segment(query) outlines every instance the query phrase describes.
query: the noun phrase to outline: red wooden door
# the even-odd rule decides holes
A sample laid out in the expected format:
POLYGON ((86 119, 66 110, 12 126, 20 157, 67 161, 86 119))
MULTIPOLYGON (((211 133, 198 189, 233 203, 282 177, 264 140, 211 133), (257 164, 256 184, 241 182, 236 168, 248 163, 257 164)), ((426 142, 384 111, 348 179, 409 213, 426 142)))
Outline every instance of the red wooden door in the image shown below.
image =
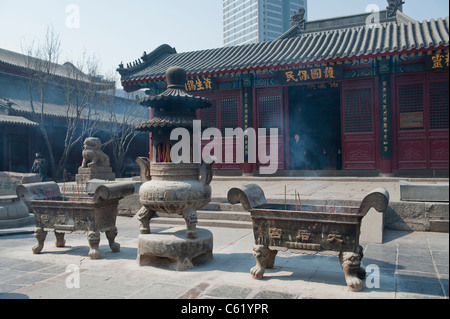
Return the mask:
POLYGON ((377 144, 376 140, 377 136, 376 131, 374 92, 373 80, 363 80, 361 81, 344 82, 342 85, 341 101, 342 124, 342 151, 343 169, 351 170, 352 169, 377 169, 377 144))
POLYGON ((219 118, 218 127, 220 129, 223 139, 222 153, 223 161, 219 167, 222 169, 236 170, 243 169, 243 163, 238 163, 236 155, 238 149, 243 152, 244 146, 240 140, 233 137, 232 142, 233 146, 232 150, 233 154, 232 159, 227 159, 227 155, 229 155, 229 150, 226 150, 226 144, 227 140, 226 135, 226 129, 231 129, 242 128, 242 105, 241 101, 242 95, 241 90, 233 90, 229 91, 220 91, 218 99, 219 118))
POLYGON ((398 169, 448 169, 449 159, 449 140, 448 131, 449 125, 448 82, 448 77, 440 74, 422 74, 413 76, 397 76, 396 81, 395 93, 397 138, 397 163, 398 169))
MULTIPOLYGON (((222 150, 221 163, 217 163, 214 167, 216 169, 243 169, 243 163, 238 163, 236 160, 236 150, 243 147, 236 138, 233 142, 233 157, 232 161, 225 162, 226 158, 225 145, 225 138, 226 128, 233 129, 238 127, 242 127, 242 113, 241 90, 227 90, 225 91, 218 91, 211 93, 207 93, 199 94, 212 100, 212 107, 198 111, 198 118, 209 125, 211 127, 219 129, 222 137, 222 150)), ((202 141, 202 152, 205 145, 209 144, 211 141, 202 141)), ((219 154, 211 154, 215 156, 219 154)))
MULTIPOLYGON (((274 128, 278 130, 278 149, 277 147, 278 155, 277 159, 278 163, 277 166, 279 170, 283 170, 285 167, 285 155, 284 138, 285 134, 284 129, 285 128, 284 121, 284 106, 283 91, 282 87, 277 87, 275 88, 261 88, 256 90, 256 123, 258 129, 265 128, 266 130, 266 138, 265 140, 258 137, 258 146, 257 148, 258 152, 261 147, 265 148, 267 155, 272 155, 270 152, 270 129, 274 128)), ((264 167, 268 166, 269 163, 264 164, 260 163, 260 159, 258 157, 258 165, 264 167)), ((259 136, 258 130, 256 130, 257 136, 259 136)))
POLYGON ((425 108, 425 82, 423 77, 399 77, 396 82, 396 93, 397 119, 397 147, 398 169, 427 169, 427 148, 425 108))
POLYGON ((429 144, 429 169, 449 169, 449 82, 448 73, 445 76, 432 78, 428 85, 428 94, 430 110, 430 125, 428 134, 429 144))

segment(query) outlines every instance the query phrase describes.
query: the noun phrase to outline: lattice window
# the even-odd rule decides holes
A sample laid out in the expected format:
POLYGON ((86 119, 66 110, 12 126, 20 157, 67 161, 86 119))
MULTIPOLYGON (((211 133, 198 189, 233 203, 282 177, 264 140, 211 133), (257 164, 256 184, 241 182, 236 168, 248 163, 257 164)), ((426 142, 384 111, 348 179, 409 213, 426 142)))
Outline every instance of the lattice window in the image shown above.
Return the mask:
POLYGON ((239 117, 239 98, 230 98, 228 99, 223 99, 220 101, 221 105, 221 128, 222 136, 225 136, 225 129, 228 128, 236 129, 239 125, 238 119, 239 117))
POLYGON ((423 84, 412 84, 408 85, 403 85, 399 87, 398 92, 398 98, 400 118, 400 130, 419 130, 423 129, 424 125, 424 95, 423 84))
POLYGON ((268 133, 270 128, 282 128, 282 119, 281 115, 282 103, 282 97, 279 95, 274 95, 270 96, 259 97, 258 102, 258 119, 259 117, 258 126, 260 128, 266 128, 268 133))
POLYGON ((202 124, 206 124, 210 127, 217 127, 218 123, 217 122, 217 105, 216 100, 212 100, 212 106, 208 108, 199 110, 199 117, 202 122, 202 124))
POLYGON ((372 98, 371 89, 354 89, 350 90, 344 90, 345 124, 345 133, 352 133, 373 132, 373 121, 372 102, 372 98))
POLYGON ((449 129, 449 93, 448 82, 437 82, 430 84, 430 129, 449 129))

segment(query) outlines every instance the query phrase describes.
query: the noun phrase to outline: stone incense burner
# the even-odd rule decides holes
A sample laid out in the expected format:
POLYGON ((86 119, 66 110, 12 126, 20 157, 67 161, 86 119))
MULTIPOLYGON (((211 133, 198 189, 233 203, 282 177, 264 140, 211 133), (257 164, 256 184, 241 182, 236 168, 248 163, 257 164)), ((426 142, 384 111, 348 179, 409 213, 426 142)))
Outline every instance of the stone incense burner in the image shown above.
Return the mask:
POLYGON ((150 220, 159 212, 182 215, 186 222, 187 228, 186 237, 192 239, 197 238, 198 234, 196 230, 197 218, 197 210, 210 202, 211 198, 211 189, 210 184, 213 174, 212 170, 213 160, 209 163, 173 163, 170 158, 170 150, 177 141, 170 141, 171 130, 182 127, 190 132, 192 146, 192 138, 193 122, 196 118, 196 109, 211 107, 212 102, 208 99, 191 95, 185 90, 186 74, 184 69, 177 67, 167 69, 166 76, 168 88, 162 94, 148 97, 141 101, 141 105, 154 108, 154 117, 148 122, 139 125, 135 128, 140 131, 146 131, 151 133, 151 159, 141 157, 136 160, 141 170, 141 177, 143 184, 140 189, 140 201, 143 206, 138 215, 141 225, 141 234, 150 234, 150 220))
POLYGON ((363 289, 363 280, 367 274, 361 266, 361 261, 363 257, 363 247, 359 245, 360 229, 362 220, 370 209, 374 208, 379 212, 385 211, 389 203, 389 193, 383 189, 377 189, 367 195, 361 202, 360 207, 328 207, 324 205, 287 205, 267 203, 263 190, 257 184, 249 184, 239 188, 231 188, 228 193, 228 201, 232 204, 242 203, 243 207, 251 213, 255 243, 253 253, 257 263, 250 272, 254 279, 262 279, 266 269, 273 269, 278 251, 288 251, 298 254, 321 254, 339 257, 339 261, 343 270, 348 288, 352 291, 358 292, 363 289))
POLYGON ((17 189, 17 195, 35 216, 36 227, 34 234, 38 243, 32 250, 34 254, 38 254, 42 251, 48 231, 55 232, 56 242, 56 247, 65 247, 65 233, 83 234, 87 232, 90 249, 88 254, 91 259, 100 259, 99 245, 100 241, 100 232, 105 232, 110 247, 113 252, 120 252, 120 244, 114 241, 118 233, 116 222, 119 200, 134 193, 134 183, 116 183, 112 185, 102 185, 97 188, 93 196, 83 197, 67 194, 61 194, 58 184, 54 182, 44 182, 19 185, 17 189))

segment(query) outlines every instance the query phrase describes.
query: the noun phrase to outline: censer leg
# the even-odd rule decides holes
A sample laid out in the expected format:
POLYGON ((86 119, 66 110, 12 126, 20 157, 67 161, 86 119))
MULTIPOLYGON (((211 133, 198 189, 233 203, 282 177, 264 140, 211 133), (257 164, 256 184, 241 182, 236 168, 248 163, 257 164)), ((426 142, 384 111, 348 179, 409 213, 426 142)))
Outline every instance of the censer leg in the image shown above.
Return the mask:
POLYGON ((196 225, 198 221, 197 215, 197 211, 194 209, 190 208, 185 210, 182 214, 186 222, 187 229, 186 236, 188 238, 193 239, 197 238, 198 234, 196 230, 196 225))
POLYGON ((117 227, 114 227, 114 228, 105 232, 107 238, 109 242, 109 245, 112 251, 115 252, 119 252, 120 250, 120 244, 114 241, 118 233, 118 231, 117 227))
POLYGON ((138 220, 140 221, 141 225, 140 230, 140 234, 150 234, 150 221, 154 216, 157 212, 149 210, 144 206, 138 211, 137 216, 138 214, 138 220))
POLYGON ((257 264, 250 271, 253 278, 259 280, 263 278, 266 268, 270 269, 274 267, 275 258, 277 254, 277 251, 269 250, 268 246, 260 245, 254 245, 253 252, 253 256, 255 257, 257 264))
POLYGON ((98 231, 89 231, 88 234, 88 240, 90 248, 89 254, 88 254, 91 259, 99 259, 100 257, 99 247, 100 239, 100 232, 98 231))
POLYGON ((55 230, 56 244, 55 242, 56 247, 61 248, 65 247, 65 244, 66 242, 64 238, 65 237, 65 233, 56 232, 55 230))
POLYGON ((40 228, 36 228, 34 234, 34 235, 38 242, 38 244, 32 248, 32 250, 34 254, 38 254, 42 251, 47 234, 47 232, 40 228))
POLYGON ((357 292, 361 291, 363 288, 363 282, 362 280, 365 276, 365 270, 361 266, 361 260, 363 255, 361 246, 357 252, 341 252, 339 255, 339 259, 340 263, 345 275, 345 279, 348 287, 350 291, 357 292))

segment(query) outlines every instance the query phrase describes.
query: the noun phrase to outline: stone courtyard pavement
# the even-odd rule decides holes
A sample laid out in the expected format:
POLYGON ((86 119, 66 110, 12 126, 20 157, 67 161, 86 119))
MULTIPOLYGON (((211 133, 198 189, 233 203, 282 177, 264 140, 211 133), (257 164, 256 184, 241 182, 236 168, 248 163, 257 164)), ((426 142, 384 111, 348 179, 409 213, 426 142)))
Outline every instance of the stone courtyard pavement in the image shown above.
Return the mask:
MULTIPOLYGON (((384 236, 384 244, 363 244, 365 251, 363 264, 368 272, 363 291, 358 293, 349 292, 337 257, 314 255, 295 255, 288 252, 280 252, 277 256, 274 269, 268 269, 263 280, 253 280, 248 271, 256 264, 252 255, 253 239, 252 230, 205 227, 214 234, 214 260, 190 270, 181 272, 148 266, 139 267, 136 261, 139 224, 136 218, 119 216, 117 223, 119 231, 116 241, 121 244, 121 252, 112 253, 103 232, 100 244, 101 260, 90 260, 88 256, 89 247, 85 235, 67 234, 65 248, 55 248, 54 233, 49 233, 42 254, 33 255, 31 249, 37 243, 30 228, 21 228, 23 234, 7 235, 0 233, 0 299, 186 299, 233 299, 258 301, 272 299, 425 299, 432 298, 449 299, 449 237, 447 233, 409 232, 386 230, 384 236)), ((171 231, 173 226, 154 225, 153 231, 171 231)))

